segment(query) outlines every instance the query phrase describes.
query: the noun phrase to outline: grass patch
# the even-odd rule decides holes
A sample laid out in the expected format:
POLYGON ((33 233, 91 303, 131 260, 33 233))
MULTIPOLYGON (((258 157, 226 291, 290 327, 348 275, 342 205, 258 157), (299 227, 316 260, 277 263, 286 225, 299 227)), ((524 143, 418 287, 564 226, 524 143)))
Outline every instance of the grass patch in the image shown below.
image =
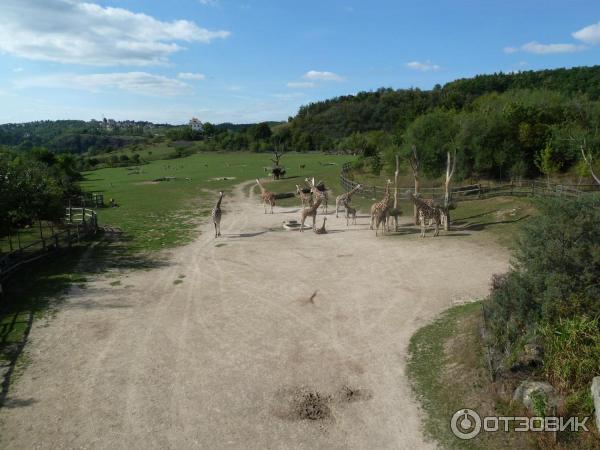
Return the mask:
MULTIPOLYGON (((504 449, 508 448, 523 449, 597 449, 598 435, 592 426, 589 433, 561 433, 557 443, 551 433, 482 432, 472 440, 461 440, 454 436, 450 428, 450 419, 456 411, 467 407, 476 411, 482 416, 526 416, 524 408, 510 401, 513 390, 521 378, 508 376, 492 383, 489 376, 479 333, 481 321, 481 301, 454 307, 448 310, 432 323, 420 329, 412 336, 409 346, 409 358, 407 366, 407 373, 417 396, 425 413, 424 430, 427 436, 446 448, 469 449, 504 449)), ((567 416, 580 411, 581 404, 590 406, 590 397, 581 392, 582 398, 567 398, 565 411, 559 411, 560 415, 567 416)), ((543 400, 539 399, 537 406, 540 410, 546 410, 543 400)))
MULTIPOLYGON (((85 173, 85 180, 82 184, 84 190, 102 192, 106 203, 112 198, 119 204, 119 208, 106 208, 99 211, 99 225, 109 225, 120 228, 130 240, 128 246, 134 250, 158 250, 188 243, 196 234, 199 221, 209 216, 218 191, 230 192, 234 186, 244 181, 265 177, 266 173, 263 168, 271 165, 270 154, 244 153, 202 153, 179 159, 153 161, 134 170, 130 168, 108 168, 85 173), (174 178, 169 181, 153 181, 162 178, 174 178)), ((352 156, 339 156, 314 153, 305 154, 290 153, 283 156, 282 163, 287 167, 287 179, 269 183, 269 189, 277 193, 294 191, 296 184, 302 184, 305 177, 312 176, 327 180, 328 185, 341 192, 338 179, 342 164, 353 158, 352 156)), ((295 204, 292 199, 277 204, 286 205, 295 204)), ((227 213, 227 196, 222 207, 227 213)))

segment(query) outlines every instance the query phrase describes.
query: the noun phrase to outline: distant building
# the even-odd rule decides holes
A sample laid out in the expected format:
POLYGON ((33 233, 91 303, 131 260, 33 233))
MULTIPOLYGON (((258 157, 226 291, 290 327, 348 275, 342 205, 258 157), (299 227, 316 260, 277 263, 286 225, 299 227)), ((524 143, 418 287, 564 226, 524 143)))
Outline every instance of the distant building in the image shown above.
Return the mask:
POLYGON ((194 117, 189 121, 189 125, 193 131, 202 132, 203 130, 203 126, 202 122, 198 119, 194 117))

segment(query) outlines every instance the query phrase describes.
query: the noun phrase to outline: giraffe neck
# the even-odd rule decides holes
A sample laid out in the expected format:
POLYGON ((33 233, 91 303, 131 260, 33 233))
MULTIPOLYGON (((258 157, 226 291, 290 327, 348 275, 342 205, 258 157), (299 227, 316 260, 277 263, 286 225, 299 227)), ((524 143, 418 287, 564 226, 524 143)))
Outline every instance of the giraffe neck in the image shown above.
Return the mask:
POLYGON ((321 197, 320 199, 319 197, 316 202, 309 208, 311 211, 312 212, 316 211, 320 205, 322 201, 321 197))
POLYGON ((216 207, 216 208, 220 208, 223 197, 223 194, 221 194, 217 202, 216 207))

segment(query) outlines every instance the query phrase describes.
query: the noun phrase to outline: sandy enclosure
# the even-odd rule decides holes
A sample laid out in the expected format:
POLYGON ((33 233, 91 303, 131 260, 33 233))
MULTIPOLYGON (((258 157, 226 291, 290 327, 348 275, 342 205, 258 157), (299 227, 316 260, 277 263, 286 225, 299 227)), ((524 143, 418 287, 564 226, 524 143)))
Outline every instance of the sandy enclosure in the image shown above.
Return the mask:
POLYGON ((357 225, 347 228, 345 219, 328 214, 328 235, 282 231, 282 221, 299 217, 299 208, 275 208, 275 215, 265 214, 257 196, 244 194, 245 182, 223 201, 222 239, 214 240, 212 224, 204 225, 202 235, 190 245, 174 250, 166 266, 122 275, 120 286, 111 285, 115 278, 91 281, 85 290, 74 288, 53 319, 35 323, 27 349, 30 363, 10 391, 9 406, 0 410, 0 444, 1 448, 251 448, 262 449, 359 448, 364 449, 433 448, 421 432, 421 416, 405 375, 407 348, 411 334, 455 302, 484 296, 489 290, 490 275, 507 270, 508 253, 475 237, 444 236, 420 239, 416 233, 399 238, 376 238, 368 228, 368 218, 358 217, 357 225))

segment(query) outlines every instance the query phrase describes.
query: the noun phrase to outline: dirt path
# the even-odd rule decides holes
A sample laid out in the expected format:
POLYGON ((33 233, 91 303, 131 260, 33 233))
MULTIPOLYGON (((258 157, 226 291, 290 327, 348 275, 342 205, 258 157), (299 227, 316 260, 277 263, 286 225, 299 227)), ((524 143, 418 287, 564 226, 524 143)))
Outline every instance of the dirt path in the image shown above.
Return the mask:
POLYGON ((419 239, 415 233, 400 239, 378 238, 368 231, 368 218, 359 218, 357 226, 346 230, 345 219, 329 215, 327 235, 282 231, 281 221, 298 217, 298 208, 276 208, 275 215, 264 215, 256 197, 248 198, 243 192, 245 184, 224 200, 223 238, 214 241, 211 223, 197 241, 176 251, 167 267, 129 273, 118 287, 107 278, 91 282, 86 290, 74 290, 58 313, 46 326, 40 320, 31 332, 28 355, 31 362, 9 395, 9 407, 0 410, 0 445, 4 448, 272 448, 433 448, 433 444, 425 442, 420 429, 420 415, 404 374, 408 341, 414 331, 456 301, 486 295, 491 274, 507 269, 508 255, 496 247, 488 247, 467 236, 419 239))

